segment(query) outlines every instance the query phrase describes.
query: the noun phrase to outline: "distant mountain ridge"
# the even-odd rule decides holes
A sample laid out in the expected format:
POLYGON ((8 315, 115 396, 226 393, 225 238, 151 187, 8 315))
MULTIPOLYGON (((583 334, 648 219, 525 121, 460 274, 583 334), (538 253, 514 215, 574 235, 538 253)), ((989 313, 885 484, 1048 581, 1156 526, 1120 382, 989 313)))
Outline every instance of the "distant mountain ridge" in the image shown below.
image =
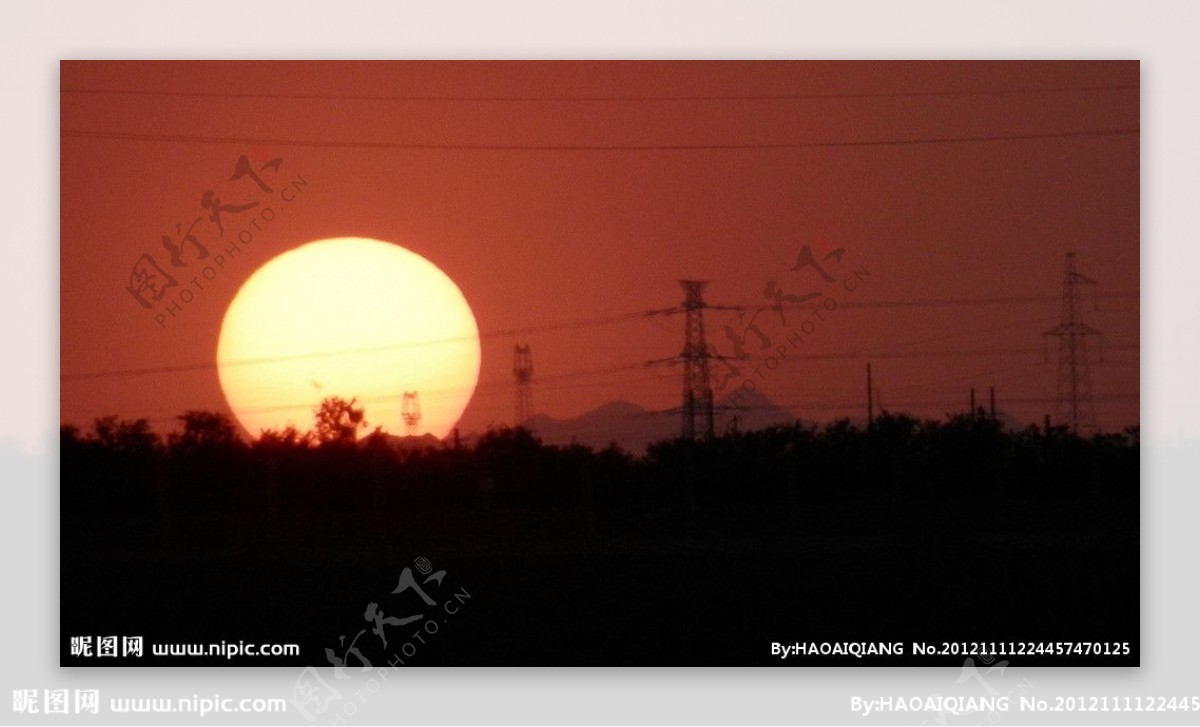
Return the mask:
MULTIPOLYGON (((558 419, 542 414, 534 415, 524 425, 546 444, 563 446, 575 443, 600 448, 616 443, 620 448, 636 453, 644 451, 647 445, 653 442, 679 437, 681 429, 681 415, 677 412, 662 412, 650 411, 632 402, 619 400, 609 402, 573 418, 558 419)), ((741 430, 759 429, 774 425, 793 423, 797 420, 793 413, 776 405, 760 392, 755 391, 741 394, 733 404, 741 408, 718 412, 714 418, 714 428, 718 434, 728 430, 736 418, 737 428, 741 430)), ((729 406, 731 397, 727 395, 715 402, 718 409, 729 406)))
MULTIPOLYGON (((377 437, 391 450, 398 453, 405 450, 439 448, 444 441, 429 433, 415 436, 399 436, 388 433, 366 435, 358 440, 358 445, 363 447, 370 446, 373 439, 377 437)), ((447 440, 452 441, 452 438, 447 440)))

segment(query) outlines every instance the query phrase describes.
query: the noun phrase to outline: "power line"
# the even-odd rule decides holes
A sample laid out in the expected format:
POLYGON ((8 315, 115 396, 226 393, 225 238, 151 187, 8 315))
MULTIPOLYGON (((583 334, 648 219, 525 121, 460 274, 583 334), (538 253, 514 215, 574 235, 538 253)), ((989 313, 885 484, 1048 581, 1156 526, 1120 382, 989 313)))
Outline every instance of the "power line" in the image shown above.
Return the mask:
MULTIPOLYGON (((219 362, 214 361, 190 364, 60 374, 60 381, 73 381, 151 375, 157 375, 210 370, 223 366, 242 366, 377 352, 399 348, 446 344, 472 340, 468 335, 423 341, 407 341, 362 348, 303 353, 282 356, 219 362)), ((681 308, 663 308, 531 327, 506 329, 479 333, 479 339, 518 336, 611 324, 635 320, 648 319, 680 312, 681 308)), ((867 302, 853 306, 845 304, 838 307, 886 308, 891 307, 931 307, 1029 302, 1058 299, 1053 296, 1010 296, 993 298, 923 299, 867 302)), ((1103 293, 1098 297, 1137 297, 1139 293, 1132 291, 1103 293)), ((872 349, 860 352, 826 355, 827 357, 870 356, 876 355, 872 349)), ((545 382, 566 375, 583 375, 579 374, 559 374, 539 379, 545 382)), ((889 353, 878 354, 883 357, 905 357, 900 352, 889 353)), ((1009 350, 1008 353, 1028 353, 1023 350, 1009 350)), ((724 308, 739 309, 743 306, 727 306, 724 308)), ((744 306, 748 310, 762 306, 744 306)), ((901 342, 890 345, 901 346, 908 345, 901 342)), ((1123 350, 1118 348, 1109 347, 1105 350, 1123 350)), ((666 362, 675 359, 662 359, 666 362)))
MULTIPOLYGON (((506 405, 499 403, 479 405, 483 399, 497 400, 501 396, 511 396, 511 383, 495 381, 479 383, 472 397, 472 407, 476 410, 503 412, 506 405)), ((251 413, 265 413, 318 408, 311 402, 240 407, 238 412, 251 413)), ((661 382, 678 378, 672 373, 623 378, 603 382, 607 385, 661 382)), ((394 403, 402 400, 403 391, 398 390, 391 393, 357 398, 358 403, 365 405, 386 402, 394 403)), ((463 395, 471 392, 467 387, 431 389, 431 396, 421 398, 439 399, 463 395)), ((544 389, 561 390, 594 387, 596 382, 561 382, 545 385, 544 389)), ((609 368, 613 372, 647 368, 644 364, 632 364, 609 368)), ((146 414, 165 414, 179 411, 178 408, 141 409, 146 414)), ((179 414, 169 416, 144 417, 153 422, 177 421, 179 414)), ((585 375, 592 372, 577 372, 569 374, 560 374, 557 379, 585 375)), ((63 412, 78 418, 83 414, 78 410, 63 412)))
POLYGON ((975 89, 912 91, 801 93, 789 94, 727 94, 666 96, 660 95, 535 96, 519 95, 508 96, 498 95, 468 96, 435 95, 282 93, 127 89, 108 88, 104 89, 74 88, 60 89, 60 94, 142 96, 155 97, 254 99, 261 100, 435 102, 593 103, 598 102, 720 102, 825 100, 840 99, 871 99, 941 97, 971 97, 978 96, 1071 93, 1140 90, 1140 84, 1109 84, 1088 86, 1028 87, 1002 89, 975 89))
MULTIPOLYGON (((1029 295, 1025 296, 1007 296, 987 298, 933 298, 905 300, 854 301, 839 302, 838 309, 847 308, 883 308, 906 307, 934 307, 1035 303, 1061 300, 1061 296, 1047 295, 1029 295)), ((1099 293, 1094 297, 1108 299, 1138 299, 1141 294, 1137 291, 1113 291, 1104 293, 1099 293)))
POLYGON ((610 151, 682 151, 773 150, 819 148, 891 147, 923 145, 1001 142, 1137 135, 1141 129, 1133 128, 993 135, 989 136, 954 136, 908 139, 853 140, 781 143, 707 144, 613 144, 609 145, 565 144, 532 145, 524 144, 464 144, 367 141, 341 141, 255 137, 228 137, 121 132, 103 132, 69 129, 60 131, 60 138, 100 139, 145 142, 283 146, 317 148, 412 150, 499 151, 545 151, 550 152, 573 151, 601 152, 610 151))
MULTIPOLYGON (((838 301, 836 310, 851 309, 904 308, 918 308, 960 306, 979 306, 1010 305, 1057 301, 1061 301, 1061 297, 1050 295, 1027 295, 1023 296, 1004 296, 981 298, 937 298, 852 301, 838 301)), ((818 307, 809 302, 800 303, 782 302, 778 304, 768 304, 762 303, 709 306, 710 309, 728 310, 733 311, 786 310, 810 311, 818 307)), ((1113 291, 1094 295, 1095 299, 1139 299, 1140 293, 1136 291, 1113 291)), ((960 335, 955 332, 945 336, 960 335)))
MULTIPOLYGON (((955 357, 1044 354, 1044 350, 1037 348, 990 348, 986 349, 919 351, 846 351, 829 353, 789 355, 785 357, 721 357, 736 363, 760 363, 773 360, 780 364, 793 362, 823 360, 860 360, 868 357, 886 359, 955 357)), ((251 365, 277 362, 284 360, 302 359, 309 356, 299 355, 291 357, 281 357, 269 359, 249 359, 219 364, 215 362, 176 366, 169 366, 139 369, 131 369, 61 375, 59 379, 65 381, 176 373, 190 371, 215 369, 223 365, 251 365)), ((575 378, 581 376, 637 369, 653 365, 678 363, 678 356, 637 363, 627 364, 584 372, 558 374, 547 379, 575 378)), ((1137 343, 1106 346, 1106 351, 1139 350, 1137 343)), ((312 356, 328 356, 359 353, 363 351, 318 353, 312 356)), ((487 382, 487 386, 508 385, 498 382, 487 382)))
MULTIPOLYGON (((245 366, 301 360, 373 353, 395 349, 459 343, 474 340, 474 336, 458 336, 422 341, 404 341, 369 347, 331 351, 322 351, 219 362, 215 361, 191 364, 114 370, 60 375, 60 381, 65 381, 176 373, 207 370, 225 366, 245 366)), ((647 311, 522 328, 506 329, 477 334, 479 339, 514 336, 557 331, 569 328, 583 328, 641 319, 663 314, 671 309, 647 311)))
POLYGON ((872 350, 881 350, 886 351, 890 349, 941 341, 966 336, 992 333, 1013 328, 1024 327, 1034 323, 1044 322, 1050 318, 1044 316, 1037 318, 1013 322, 983 329, 965 329, 923 338, 899 341, 869 349, 865 354, 869 356, 872 350))
MULTIPOLYGON (((498 381, 479 382, 473 393, 473 400, 477 401, 511 395, 511 383, 498 381)), ((605 381, 603 385, 619 385, 673 382, 678 378, 677 373, 654 373, 605 381)), ((637 363, 556 375, 556 379, 569 379, 601 373, 617 373, 641 369, 649 371, 649 367, 642 363, 637 363)), ((278 411, 312 409, 316 406, 311 402, 245 407, 239 410, 248 413, 266 413, 278 411)), ((541 385, 546 389, 555 391, 596 387, 597 381, 560 381, 541 385)), ((436 400, 470 393, 470 389, 462 387, 434 389, 422 397, 436 400)), ((391 393, 367 397, 358 397, 358 402, 365 405, 383 402, 401 401, 403 391, 397 390, 391 393)), ((931 388, 923 385, 902 385, 883 388, 885 392, 905 392, 920 388, 931 388)), ((175 409, 143 410, 147 413, 167 413, 175 409)), ((490 408, 503 412, 503 404, 497 403, 490 408)), ((173 421, 175 417, 163 417, 154 421, 173 421)), ((972 377, 959 377, 954 380, 966 380, 972 377)), ((1009 367, 1002 370, 1015 370, 1009 367)), ((1038 367, 1046 365, 1038 363, 1038 367)))
MULTIPOLYGON (((867 358, 893 359, 914 358, 961 357, 1008 355, 1044 355, 1044 348, 985 348, 979 349, 900 352, 902 351, 883 352, 849 351, 842 352, 759 357, 750 356, 732 360, 742 362, 764 362, 772 360, 779 364, 818 360, 836 360, 840 359, 861 360, 867 358)), ((1121 344, 1105 347, 1107 351, 1139 350, 1138 344, 1121 344)))
MULTIPOLYGON (((628 364, 586 371, 560 374, 553 378, 562 379, 576 378, 580 376, 619 372, 650 368, 650 364, 670 362, 666 359, 659 361, 628 364)), ((315 408, 312 402, 304 402, 239 408, 242 413, 264 413, 315 408)), ((866 354, 859 352, 842 352, 830 354, 819 354, 791 357, 787 360, 862 360, 866 354)), ((924 358, 960 355, 958 351, 929 351, 898 353, 892 355, 873 353, 872 358, 924 358)), ((482 382, 476 386, 475 397, 499 395, 510 393, 501 389, 512 384, 497 382, 482 382), (479 391, 485 387, 493 390, 485 392, 479 391)), ((605 385, 668 381, 675 375, 649 375, 604 382, 605 385)), ((1004 353, 1041 353, 1035 349, 988 349, 974 352, 960 352, 966 355, 983 355, 992 356, 1004 353)), ((368 397, 357 397, 360 404, 399 401, 403 391, 368 397)), ((442 398, 470 393, 468 388, 430 389, 428 398, 442 398)), ((560 382, 543 385, 548 390, 587 388, 595 386, 596 382, 580 382, 568 383, 560 382)), ((887 387, 883 391, 905 391, 924 386, 901 386, 895 388, 887 387)), ((1113 350, 1136 349, 1136 345, 1113 347, 1113 350)), ((802 407, 808 404, 787 405, 778 404, 779 407, 802 407)), ((1019 402, 1019 399, 1006 397, 1005 402, 1019 402)), ((1005 370, 1017 370, 1010 367, 1005 370)), ((964 380, 972 377, 960 377, 964 380)), ((861 402, 853 406, 860 406, 861 402)))

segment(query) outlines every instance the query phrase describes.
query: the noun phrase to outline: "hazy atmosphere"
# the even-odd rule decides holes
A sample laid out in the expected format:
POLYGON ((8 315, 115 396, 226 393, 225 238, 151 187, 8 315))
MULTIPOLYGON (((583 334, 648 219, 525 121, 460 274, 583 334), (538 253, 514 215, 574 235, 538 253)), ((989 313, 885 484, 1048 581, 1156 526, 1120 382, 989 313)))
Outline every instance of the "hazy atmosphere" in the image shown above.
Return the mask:
MULTIPOLYGON (((514 345, 528 343, 532 356, 531 412, 549 437, 631 446, 678 433, 685 317, 661 313, 684 300, 679 279, 705 280, 705 321, 717 404, 739 389, 756 392, 715 415, 718 431, 795 416, 808 423, 867 417, 865 365, 872 363, 874 407, 935 419, 967 409, 971 387, 986 408, 992 386, 1004 422, 1023 427, 1055 414, 1060 341, 1044 334, 1061 324, 1065 255, 1074 251, 1082 276, 1079 313, 1101 335, 1087 336, 1095 424, 1111 432, 1139 422, 1139 68, 1137 62, 417 63, 63 62, 61 107, 61 418, 83 428, 102 415, 147 419, 166 432, 184 410, 231 411, 215 365, 222 320, 239 289, 268 259, 324 238, 365 237, 401 245, 431 262, 458 286, 480 332, 478 386, 428 384, 419 397, 430 421, 444 398, 466 402, 458 426, 465 436, 515 422, 514 345), (131 276, 146 253, 177 282, 158 299, 137 294, 131 276), (261 217, 273 197, 272 220, 261 217)), ((363 404, 368 422, 398 421, 403 383, 363 404)), ((287 400, 299 428, 311 427, 311 402, 287 400)), ((370 321, 375 302, 346 294, 370 321)))

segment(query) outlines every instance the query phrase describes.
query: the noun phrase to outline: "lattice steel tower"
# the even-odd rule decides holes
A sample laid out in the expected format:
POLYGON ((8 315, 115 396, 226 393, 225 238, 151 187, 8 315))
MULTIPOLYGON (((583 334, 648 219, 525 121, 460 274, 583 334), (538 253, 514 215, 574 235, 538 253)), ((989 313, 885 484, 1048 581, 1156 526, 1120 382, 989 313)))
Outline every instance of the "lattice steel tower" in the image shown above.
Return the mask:
POLYGON ((407 391, 403 393, 402 408, 402 415, 405 425, 406 436, 417 436, 419 424, 421 417, 421 412, 418 393, 417 391, 407 391))
POLYGON ((686 296, 682 306, 685 312, 685 342, 681 357, 684 365, 683 378, 682 435, 683 439, 695 439, 697 432, 697 418, 704 428, 704 435, 710 439, 713 435, 713 394, 710 384, 710 352, 706 342, 703 312, 706 306, 702 296, 708 281, 681 280, 681 284, 686 296))
POLYGON ((1061 323, 1044 334, 1059 338, 1056 417, 1059 421, 1067 423, 1075 433, 1094 430, 1096 426, 1093 403, 1090 370, 1090 360, 1087 343, 1088 337, 1100 335, 1100 331, 1085 324, 1082 319, 1081 286, 1096 286, 1097 282, 1079 273, 1076 268, 1076 257, 1074 251, 1066 254, 1066 268, 1063 283, 1061 323))
POLYGON ((533 415, 532 406, 532 382, 533 368, 531 350, 528 344, 514 346, 514 357, 513 372, 516 382, 515 419, 515 426, 524 426, 533 415))

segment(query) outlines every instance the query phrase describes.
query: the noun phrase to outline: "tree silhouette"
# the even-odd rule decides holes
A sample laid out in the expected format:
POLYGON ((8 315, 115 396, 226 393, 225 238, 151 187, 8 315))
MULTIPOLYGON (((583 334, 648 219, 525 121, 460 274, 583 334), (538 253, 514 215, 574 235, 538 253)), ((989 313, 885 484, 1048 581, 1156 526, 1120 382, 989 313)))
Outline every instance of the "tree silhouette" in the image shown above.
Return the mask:
POLYGON ((192 454, 231 449, 241 446, 236 427, 230 418, 223 413, 197 410, 189 410, 176 418, 183 424, 183 431, 171 433, 168 438, 168 445, 173 451, 186 454, 192 454))
POLYGON ((290 424, 282 430, 276 429, 265 429, 261 431, 260 435, 253 445, 255 449, 273 450, 294 448, 305 449, 311 446, 314 441, 314 435, 312 431, 302 433, 294 425, 290 424))
POLYGON ((159 437, 154 433, 146 419, 128 420, 120 420, 115 415, 96 419, 93 425, 93 437, 96 442, 113 452, 131 455, 142 455, 154 452, 160 445, 159 437))
POLYGON ((316 419, 316 439, 321 444, 341 444, 354 443, 357 438, 358 430, 367 428, 368 424, 364 417, 363 407, 355 408, 356 398, 347 401, 338 397, 330 397, 323 400, 319 408, 314 411, 316 419))

